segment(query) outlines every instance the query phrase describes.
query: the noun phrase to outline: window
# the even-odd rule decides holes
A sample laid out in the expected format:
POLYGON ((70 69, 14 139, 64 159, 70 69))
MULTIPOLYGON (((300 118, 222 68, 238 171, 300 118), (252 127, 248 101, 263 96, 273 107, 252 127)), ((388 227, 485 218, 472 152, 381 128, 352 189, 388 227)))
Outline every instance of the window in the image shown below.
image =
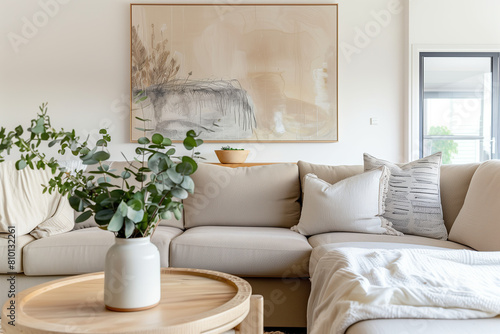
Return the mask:
POLYGON ((420 157, 440 151, 443 153, 443 164, 479 162, 498 157, 498 145, 496 141, 498 130, 499 69, 498 64, 500 53, 432 52, 420 52, 420 85, 419 89, 420 105, 420 157))

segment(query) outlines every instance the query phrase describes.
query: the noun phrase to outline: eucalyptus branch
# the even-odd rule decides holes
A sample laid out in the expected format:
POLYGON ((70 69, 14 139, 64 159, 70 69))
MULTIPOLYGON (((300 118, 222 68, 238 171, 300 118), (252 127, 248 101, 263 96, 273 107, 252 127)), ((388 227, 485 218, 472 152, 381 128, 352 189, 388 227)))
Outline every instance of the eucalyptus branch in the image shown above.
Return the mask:
MULTIPOLYGON (((140 145, 135 152, 142 157, 142 162, 135 158, 142 165, 137 167, 124 156, 128 164, 119 175, 115 174, 108 163, 110 156, 106 148, 111 139, 105 128, 99 131, 100 137, 92 149, 88 144, 88 138, 82 143, 74 131, 57 130, 52 127, 47 111, 47 104, 42 104, 36 118, 32 120, 26 132, 20 125, 8 133, 4 127, 0 128, 0 162, 4 161, 4 154, 10 155, 12 149, 17 148, 22 156, 16 163, 16 168, 20 170, 27 167, 41 169, 49 168, 54 175, 44 187, 44 192, 57 190, 62 195, 68 194, 69 203, 73 209, 81 213, 76 220, 77 224, 94 216, 96 223, 102 228, 114 232, 117 237, 138 237, 153 234, 160 219, 168 218, 173 213, 176 218, 180 220, 182 204, 172 199, 184 199, 194 192, 194 183, 190 176, 199 168, 195 160, 200 152, 194 152, 203 142, 193 130, 188 131, 183 144, 185 149, 192 151, 190 155, 175 157, 175 150, 170 139, 156 133, 149 138, 145 134, 152 130, 146 128, 147 119, 135 117, 144 123, 144 128, 139 128, 145 135, 137 140, 140 145), (41 144, 46 142, 49 148, 57 147, 59 154, 64 155, 67 150, 79 158, 84 165, 97 165, 98 169, 85 173, 81 170, 70 172, 61 167, 54 157, 49 158, 40 151, 41 144), (140 190, 126 181, 132 176, 140 185, 140 190), (121 188, 113 183, 113 179, 121 179, 121 188), (179 159, 178 163, 173 161, 174 157, 179 159), (103 176, 96 179, 96 175, 103 176)), ((136 103, 148 99, 141 91, 135 98, 136 103)), ((145 109, 141 108, 143 118, 145 109)))

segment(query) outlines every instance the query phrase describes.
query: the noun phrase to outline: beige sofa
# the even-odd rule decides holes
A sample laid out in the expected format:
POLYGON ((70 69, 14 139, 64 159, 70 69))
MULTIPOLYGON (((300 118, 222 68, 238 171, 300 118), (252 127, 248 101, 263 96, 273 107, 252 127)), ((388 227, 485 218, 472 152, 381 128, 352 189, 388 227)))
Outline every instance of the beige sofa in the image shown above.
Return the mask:
MULTIPOLYGON (((317 235, 308 238, 289 229, 297 224, 300 218, 301 176, 310 173, 337 181, 362 172, 363 166, 340 166, 328 167, 300 162, 296 164, 280 164, 239 168, 228 168, 203 163, 193 176, 196 186, 195 195, 184 201, 184 215, 181 221, 162 221, 152 239, 160 251, 162 266, 185 267, 218 270, 243 277, 249 281, 255 293, 263 295, 265 299, 265 325, 273 327, 306 327, 306 315, 307 301, 310 290, 309 268, 323 252, 333 247, 347 246, 377 248, 435 247, 453 249, 465 249, 469 247, 454 242, 409 235, 397 236, 336 232, 317 235)), ((35 240, 30 234, 19 236, 17 244, 17 291, 47 281, 67 276, 103 270, 106 251, 114 242, 113 234, 92 226, 91 222, 76 226, 73 231, 35 240)), ((463 321, 419 320, 374 320, 361 322, 352 326, 346 333, 393 333, 397 332, 420 333, 423 327, 426 333, 465 333, 464 328, 478 324, 484 327, 484 334, 493 328, 498 329, 498 319, 468 321, 465 327, 463 321)), ((441 166, 441 195, 444 220, 449 232, 463 204, 471 179, 479 164, 441 166)), ((8 270, 5 263, 0 263, 0 303, 6 300, 8 270)), ((0 253, 6 255, 6 241, 0 238, 0 253)), ((111 168, 120 169, 124 163, 115 161, 111 168)))

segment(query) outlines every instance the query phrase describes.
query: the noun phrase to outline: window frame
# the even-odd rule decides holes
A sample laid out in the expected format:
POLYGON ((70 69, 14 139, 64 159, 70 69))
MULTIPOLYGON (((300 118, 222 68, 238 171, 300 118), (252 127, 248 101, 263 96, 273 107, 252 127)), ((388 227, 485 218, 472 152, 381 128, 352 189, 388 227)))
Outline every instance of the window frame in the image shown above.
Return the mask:
MULTIPOLYGON (((500 141, 497 139, 500 132, 500 111, 499 107, 500 93, 500 69, 499 65, 500 59, 500 52, 484 51, 419 51, 418 54, 418 127, 418 154, 419 158, 423 158, 424 142, 424 70, 424 57, 491 57, 492 89, 492 105, 491 134, 492 138, 491 149, 491 159, 498 158, 500 150, 500 141)), ((480 136, 447 136, 442 139, 474 139, 473 137, 477 137, 476 139, 481 139, 480 136)), ((441 98, 444 93, 439 93, 441 98)), ((456 95, 450 91, 450 95, 456 95)), ((468 93, 460 93, 464 96, 468 93)))

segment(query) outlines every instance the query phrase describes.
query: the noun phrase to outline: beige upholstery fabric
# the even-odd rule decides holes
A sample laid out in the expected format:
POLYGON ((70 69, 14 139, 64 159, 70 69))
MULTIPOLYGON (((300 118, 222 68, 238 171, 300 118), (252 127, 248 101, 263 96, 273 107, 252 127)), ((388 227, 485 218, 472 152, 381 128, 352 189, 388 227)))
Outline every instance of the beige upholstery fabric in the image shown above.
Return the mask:
POLYGON ((473 175, 481 163, 474 163, 472 164, 450 165, 442 165, 441 168, 440 178, 441 200, 444 221, 448 231, 449 232, 462 207, 473 175))
POLYGON ((327 244, 336 243, 365 242, 395 243, 402 244, 412 244, 437 247, 457 249, 465 249, 469 248, 453 242, 411 235, 398 236, 357 233, 345 233, 337 232, 335 233, 326 233, 313 236, 308 239, 309 242, 313 248, 327 244))
MULTIPOLYGON (((70 232, 38 240, 29 244, 24 249, 23 261, 24 261, 25 274, 29 276, 50 275, 68 275, 95 272, 104 270, 104 266, 106 251, 114 244, 114 234, 94 227, 70 232)), ((180 229, 164 226, 159 226, 156 230, 152 238, 152 242, 159 248, 160 256, 161 266, 167 267, 169 263, 169 246, 172 239, 182 233, 180 229)))
POLYGON ((8 259, 10 255, 8 251, 8 239, 0 238, 0 273, 4 273, 13 272, 19 273, 23 272, 23 268, 22 257, 24 247, 31 242, 35 240, 33 236, 26 234, 17 238, 15 245, 15 252, 14 259, 15 263, 13 268, 9 267, 8 259))
MULTIPOLYGON (((175 219, 172 215, 172 218, 167 220, 161 220, 159 226, 169 226, 176 227, 182 229, 184 224, 183 217, 179 220, 175 219)), ((129 166, 129 163, 125 161, 116 161, 110 163, 110 169, 114 171, 115 174, 120 175, 124 168, 129 166)), ((83 228, 96 227, 98 226, 95 221, 93 217, 84 222, 75 224, 74 230, 82 229, 83 228)), ((132 174, 132 177, 127 180, 130 186, 140 187, 140 182, 136 181, 132 174)), ((123 179, 119 178, 119 179, 110 178, 110 183, 121 187, 123 179)), ((87 172, 97 170, 97 166, 90 166, 87 168, 87 172)), ((75 218, 79 216, 81 213, 75 211, 75 218)))
POLYGON ((352 176, 363 173, 364 170, 362 165, 343 165, 335 166, 316 164, 310 163, 303 161, 298 161, 298 164, 300 180, 302 187, 302 191, 304 186, 303 184, 305 175, 310 173, 315 174, 319 178, 331 184, 335 183, 352 176))
POLYGON ((477 169, 472 178, 469 189, 465 198, 464 204, 454 223, 450 233, 449 239, 453 241, 461 243, 481 251, 500 251, 500 161, 496 160, 491 160, 481 164, 477 169))
POLYGON ((308 278, 292 278, 288 279, 276 278, 259 278, 245 277, 245 280, 252 286, 252 294, 257 295, 262 295, 264 298, 264 327, 301 327, 305 328, 307 326, 306 315, 307 304, 311 288, 310 282, 308 278))
POLYGON ((40 238, 72 230, 74 223, 72 216, 73 211, 69 205, 67 198, 56 192, 43 194, 43 189, 42 184, 47 185, 52 176, 51 170, 33 170, 28 167, 20 171, 15 170, 15 161, 9 161, 0 164, 0 234, 1 237, 5 237, 8 230, 8 226, 16 226, 16 232, 19 237, 32 231, 35 238, 40 238), (38 226, 41 227, 33 231, 38 226))
POLYGON ((198 226, 256 226, 279 227, 290 227, 298 223, 300 215, 300 205, 298 201, 300 194, 300 188, 297 164, 280 164, 250 167, 231 168, 201 163, 196 173, 192 176, 195 183, 195 194, 184 201, 185 213, 185 224, 186 228, 198 226))
POLYGON ((172 241, 170 262, 172 266, 215 270, 246 277, 307 277, 309 256, 311 252, 311 247, 304 236, 285 228, 259 227, 243 227, 205 226, 189 229, 172 241))
POLYGON ((432 319, 382 319, 362 321, 351 326, 345 333, 348 334, 392 334, 396 333, 413 334, 474 334, 478 333, 485 334, 496 334, 500 332, 500 317, 494 318, 458 320, 432 319))
POLYGON ((291 229, 304 235, 313 235, 322 233, 339 231, 399 235, 403 235, 392 228, 392 223, 380 216, 384 213, 384 202, 388 187, 389 171, 386 167, 370 171, 347 178, 334 184, 329 183, 312 174, 307 174, 304 178, 304 194, 302 210, 299 224, 291 229))

